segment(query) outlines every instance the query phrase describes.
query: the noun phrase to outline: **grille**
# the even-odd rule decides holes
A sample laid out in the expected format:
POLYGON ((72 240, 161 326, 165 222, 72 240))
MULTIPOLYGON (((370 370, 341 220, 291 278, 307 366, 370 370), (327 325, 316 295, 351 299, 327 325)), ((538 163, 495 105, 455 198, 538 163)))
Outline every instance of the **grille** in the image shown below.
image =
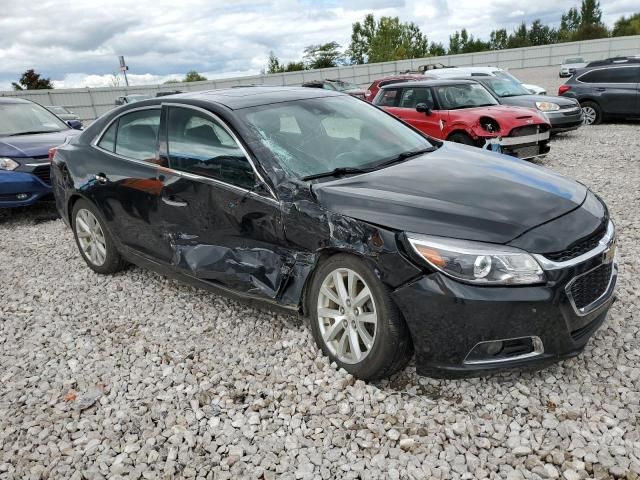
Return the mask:
POLYGON ((597 247, 600 241, 606 232, 603 228, 595 234, 570 246, 568 249, 560 252, 544 254, 545 257, 552 261, 559 262, 570 260, 590 251, 597 247))
POLYGON ((43 166, 39 166, 34 169, 31 173, 39 178, 44 182, 49 185, 51 184, 50 174, 51 170, 51 168, 48 164, 43 166))
POLYGON ((515 137, 533 135, 546 132, 549 128, 545 125, 539 125, 533 124, 535 125, 529 125, 512 129, 509 135, 511 137, 515 137))
POLYGON ((593 303, 605 293, 610 281, 613 267, 613 263, 603 265, 580 277, 571 285, 570 292, 576 308, 581 309, 586 307, 593 303))

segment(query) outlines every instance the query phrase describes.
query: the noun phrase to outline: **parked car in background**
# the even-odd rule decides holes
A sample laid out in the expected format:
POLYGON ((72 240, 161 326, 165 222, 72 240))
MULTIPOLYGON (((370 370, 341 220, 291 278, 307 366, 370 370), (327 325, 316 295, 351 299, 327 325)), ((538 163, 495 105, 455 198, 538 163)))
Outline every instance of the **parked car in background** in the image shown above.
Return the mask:
POLYGON ((303 83, 302 86, 309 88, 322 88, 328 90, 342 92, 361 99, 365 99, 365 90, 358 86, 352 83, 339 80, 324 79, 326 80, 316 80, 303 83))
POLYGON ((384 77, 374 80, 365 93, 365 99, 370 102, 374 99, 381 87, 393 83, 399 83, 413 81, 424 80, 425 78, 422 73, 403 73, 384 77))
POLYGON ((523 83, 518 79, 507 71, 497 67, 450 67, 428 70, 424 71, 428 78, 442 79, 451 78, 456 78, 462 76, 491 76, 508 79, 522 84, 531 94, 546 95, 546 89, 536 85, 523 83))
POLYGON ((559 77, 563 78, 572 76, 576 70, 583 68, 587 66, 587 62, 581 57, 569 57, 565 58, 560 67, 559 73, 559 77))
POLYGON ((30 205, 51 193, 49 149, 62 144, 69 138, 78 135, 79 131, 71 128, 65 122, 45 108, 31 101, 10 97, 0 97, 0 208, 10 208, 30 205))
POLYGON ((131 94, 133 95, 120 96, 116 98, 115 103, 116 106, 124 105, 133 103, 145 100, 152 98, 152 95, 140 94, 131 94))
POLYGON ((558 96, 536 95, 532 94, 519 83, 510 79, 490 76, 477 76, 475 77, 461 77, 461 79, 471 79, 481 84, 498 99, 501 104, 531 108, 542 112, 547 118, 551 125, 551 133, 554 134, 578 129, 583 123, 583 114, 578 100, 558 96))
POLYGON ((640 60, 621 63, 614 63, 602 66, 590 67, 580 70, 559 88, 559 95, 579 101, 583 111, 585 124, 598 124, 607 119, 640 118, 640 60))
POLYGON ((78 129, 82 129, 82 123, 78 115, 73 112, 67 108, 62 106, 45 106, 45 108, 69 124, 73 128, 78 129))
POLYGON ((250 87, 189 93, 169 100, 153 99, 111 112, 95 121, 80 137, 57 150, 52 160, 56 202, 61 215, 73 231, 80 254, 90 269, 102 274, 115 273, 131 262, 224 294, 309 317, 313 338, 332 363, 365 380, 386 377, 403 368, 415 352, 418 374, 440 376, 479 373, 501 368, 542 365, 578 354, 607 317, 616 282, 615 233, 605 204, 583 185, 544 168, 477 149, 433 140, 370 104, 335 92, 302 88, 250 87))
POLYGON ((495 97, 480 84, 471 80, 455 80, 436 80, 387 85, 381 88, 373 103, 405 121, 431 137, 483 148, 487 148, 524 159, 529 159, 547 154, 550 150, 549 141, 551 127, 543 113, 527 108, 501 105, 495 97))

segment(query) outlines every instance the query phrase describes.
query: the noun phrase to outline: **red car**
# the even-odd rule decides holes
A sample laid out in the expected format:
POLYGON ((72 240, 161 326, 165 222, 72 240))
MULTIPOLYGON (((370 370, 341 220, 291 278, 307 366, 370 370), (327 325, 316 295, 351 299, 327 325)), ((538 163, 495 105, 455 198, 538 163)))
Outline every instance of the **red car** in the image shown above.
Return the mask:
POLYGON ((411 81, 425 80, 425 76, 421 74, 408 74, 404 73, 406 74, 401 74, 384 77, 376 80, 369 86, 365 93, 365 99, 370 102, 372 102, 381 87, 391 84, 406 82, 411 81))
POLYGON ((429 80, 425 81, 386 85, 381 88, 373 103, 432 137, 489 149, 524 159, 528 159, 544 155, 549 152, 550 125, 546 117, 534 110, 528 108, 502 105, 479 83, 466 80, 429 80))

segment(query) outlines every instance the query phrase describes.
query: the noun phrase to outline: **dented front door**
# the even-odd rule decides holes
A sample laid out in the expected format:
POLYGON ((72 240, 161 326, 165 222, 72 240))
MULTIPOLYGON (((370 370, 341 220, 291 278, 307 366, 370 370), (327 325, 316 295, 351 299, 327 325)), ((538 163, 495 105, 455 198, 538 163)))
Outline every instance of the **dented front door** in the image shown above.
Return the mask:
POLYGON ((257 174, 245 151, 219 118, 208 112, 179 107, 167 107, 162 118, 167 122, 166 139, 168 168, 162 169, 161 180, 163 184, 160 202, 167 246, 171 253, 170 263, 185 274, 241 292, 261 297, 275 298, 288 269, 279 203, 257 174))

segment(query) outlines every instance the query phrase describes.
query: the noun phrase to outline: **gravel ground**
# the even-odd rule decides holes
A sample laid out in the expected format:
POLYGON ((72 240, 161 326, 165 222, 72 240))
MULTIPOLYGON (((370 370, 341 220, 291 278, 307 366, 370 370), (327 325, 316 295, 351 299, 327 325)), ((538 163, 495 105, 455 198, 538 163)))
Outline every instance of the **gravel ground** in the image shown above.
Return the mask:
POLYGON ((297 318, 262 312, 134 267, 112 278, 95 275, 81 260, 70 232, 60 220, 47 220, 48 208, 16 212, 1 224, 0 273, 2 292, 0 317, 0 478, 119 479, 123 478, 363 478, 530 478, 640 478, 640 262, 640 124, 594 126, 556 139, 544 164, 587 184, 607 200, 619 231, 619 300, 582 355, 538 372, 511 372, 480 379, 445 381, 417 377, 412 366, 390 380, 368 385, 331 366, 314 345, 307 326, 297 318))

